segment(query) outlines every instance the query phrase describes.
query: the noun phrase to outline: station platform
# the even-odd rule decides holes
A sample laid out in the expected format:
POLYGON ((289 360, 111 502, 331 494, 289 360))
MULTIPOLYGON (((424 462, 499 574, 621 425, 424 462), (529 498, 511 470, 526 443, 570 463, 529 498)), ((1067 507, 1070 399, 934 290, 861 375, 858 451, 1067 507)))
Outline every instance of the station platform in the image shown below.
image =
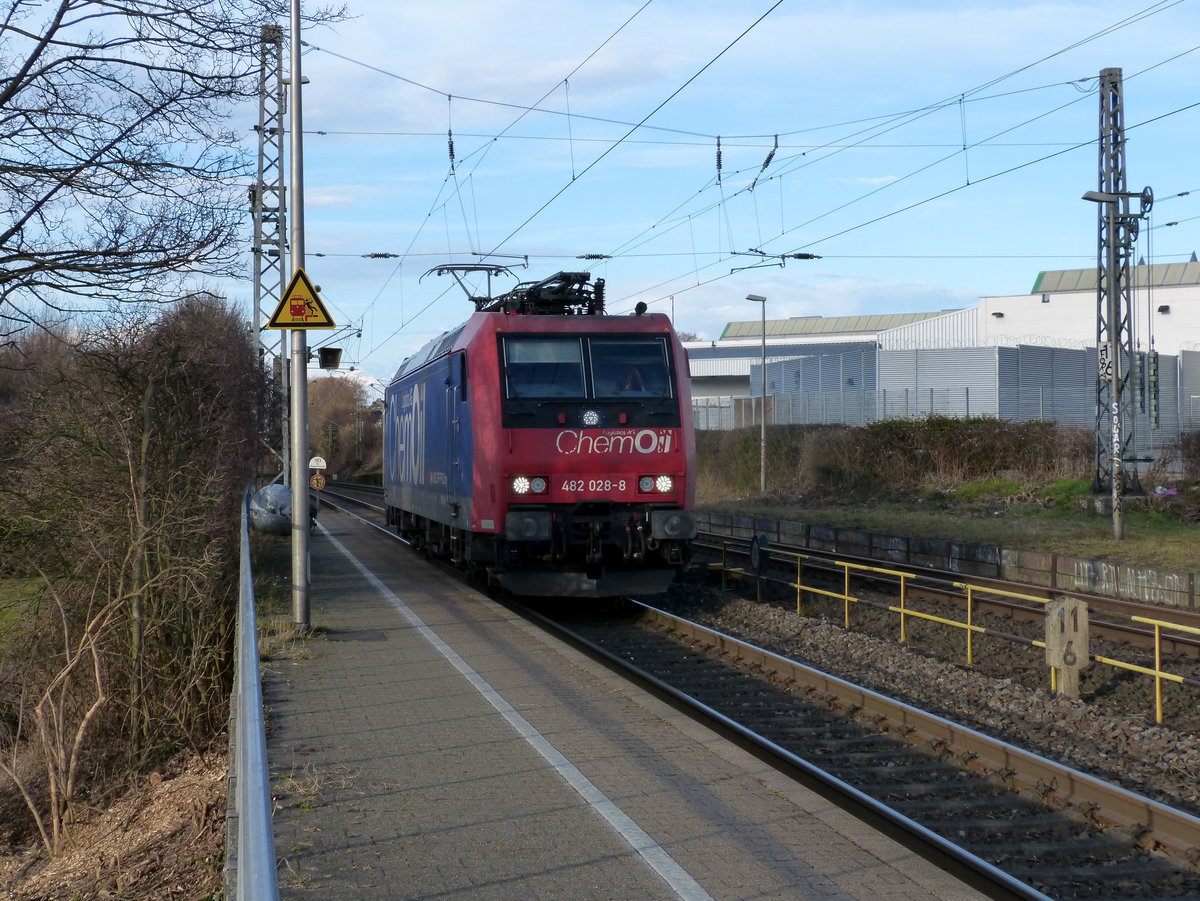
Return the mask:
POLYGON ((978 899, 984 896, 634 686, 558 642, 370 527, 326 508, 310 543, 312 634, 267 666, 268 742, 281 899, 547 899, 579 901, 626 899, 903 899, 978 899))

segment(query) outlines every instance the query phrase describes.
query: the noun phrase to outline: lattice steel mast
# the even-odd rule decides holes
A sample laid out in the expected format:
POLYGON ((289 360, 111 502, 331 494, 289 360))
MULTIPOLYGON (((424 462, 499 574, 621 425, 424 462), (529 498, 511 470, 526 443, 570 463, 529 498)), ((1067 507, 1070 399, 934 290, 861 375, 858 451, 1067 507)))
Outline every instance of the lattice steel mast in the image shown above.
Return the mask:
POLYGON ((1098 375, 1094 491, 1111 493, 1114 538, 1121 539, 1124 533, 1123 494, 1126 490, 1140 490, 1136 469, 1126 467, 1134 437, 1133 395, 1129 389, 1135 365, 1131 287, 1131 258, 1141 219, 1150 209, 1152 194, 1148 187, 1139 194, 1129 194, 1126 183, 1124 118, 1121 68, 1112 68, 1100 72, 1099 190, 1086 192, 1084 199, 1098 203, 1097 324, 1098 375), (1129 210, 1131 197, 1138 197, 1142 208, 1134 215, 1129 210))
POLYGON ((259 318, 258 324, 264 362, 269 361, 275 376, 282 421, 277 437, 280 446, 269 448, 281 461, 281 480, 290 485, 289 470, 289 387, 290 377, 286 331, 276 334, 263 330, 278 305, 285 287, 286 209, 283 176, 285 100, 283 70, 283 28, 277 24, 262 27, 260 48, 258 146, 257 181, 249 188, 253 218, 254 300, 259 318))

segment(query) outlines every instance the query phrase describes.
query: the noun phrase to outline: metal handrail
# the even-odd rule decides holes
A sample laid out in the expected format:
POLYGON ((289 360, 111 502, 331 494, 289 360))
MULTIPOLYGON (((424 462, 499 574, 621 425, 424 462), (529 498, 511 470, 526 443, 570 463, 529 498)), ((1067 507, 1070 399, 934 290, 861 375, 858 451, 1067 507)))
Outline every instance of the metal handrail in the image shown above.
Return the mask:
POLYGON ((241 531, 240 596, 237 622, 235 686, 231 702, 234 727, 230 738, 236 743, 232 759, 234 770, 234 818, 236 822, 236 883, 233 897, 242 901, 278 901, 279 895, 273 830, 259 662, 255 599, 250 558, 248 511, 249 495, 248 491, 242 505, 241 531))

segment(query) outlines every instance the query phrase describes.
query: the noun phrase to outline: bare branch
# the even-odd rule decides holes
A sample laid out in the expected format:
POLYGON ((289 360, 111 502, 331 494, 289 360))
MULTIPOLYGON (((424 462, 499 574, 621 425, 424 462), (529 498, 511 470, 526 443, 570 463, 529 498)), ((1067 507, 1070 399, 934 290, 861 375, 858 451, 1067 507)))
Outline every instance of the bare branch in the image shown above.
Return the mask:
MULTIPOLYGON (((183 0, 173 3, 133 0, 62 0, 46 5, 19 0, 0 0, 0 195, 0 304, 15 303, 28 312, 43 304, 54 310, 71 306, 72 298, 136 300, 178 296, 184 278, 227 276, 240 270, 245 241, 240 229, 248 210, 244 183, 252 172, 242 138, 250 129, 230 128, 230 111, 257 96, 262 26, 279 22, 286 10, 280 0, 183 0)), ((342 15, 321 10, 310 21, 328 21, 342 15)))

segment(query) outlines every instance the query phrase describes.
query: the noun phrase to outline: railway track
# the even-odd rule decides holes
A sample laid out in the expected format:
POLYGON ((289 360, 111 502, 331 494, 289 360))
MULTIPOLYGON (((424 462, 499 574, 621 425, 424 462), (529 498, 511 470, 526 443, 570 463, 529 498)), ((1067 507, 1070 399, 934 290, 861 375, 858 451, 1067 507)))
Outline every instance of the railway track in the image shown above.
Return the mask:
POLYGON ((635 603, 636 616, 615 619, 611 615, 547 613, 544 607, 536 616, 590 652, 713 721, 777 765, 792 770, 856 811, 888 824, 888 831, 934 858, 972 871, 974 881, 1013 898, 1110 899, 1200 897, 1200 880, 1187 857, 1200 849, 1200 819, 871 691, 654 608, 635 603))
MULTIPOLYGON (((707 551, 724 589, 729 578, 738 578, 763 601, 786 607, 790 597, 798 613, 821 616, 850 629, 909 646, 1001 679, 1013 675, 1029 688, 1056 688, 1063 674, 1047 664, 1047 591, 1016 584, 979 579, 964 583, 958 574, 899 568, 892 564, 776 547, 753 562, 752 541, 708 536, 697 556, 707 551)), ((1089 634, 1076 678, 1080 687, 1069 691, 1107 705, 1135 704, 1137 713, 1186 729, 1200 724, 1200 616, 1192 613, 1075 594, 1086 607, 1089 634)), ((346 485, 341 493, 358 508, 371 508, 382 516, 381 489, 346 485)), ((695 570, 705 564, 693 560, 695 570)))
POLYGON ((361 508, 373 509, 383 513, 383 489, 377 486, 363 485, 336 481, 327 483, 326 487, 318 494, 323 498, 338 502, 349 503, 361 508))
MULTIPOLYGON (((786 571, 778 555, 785 555, 790 569, 796 555, 804 555, 810 569, 840 576, 840 570, 833 565, 836 560, 864 568, 854 574, 857 580, 876 580, 879 584, 895 584, 895 578, 883 575, 873 576, 865 568, 875 567, 908 574, 914 581, 910 584, 915 597, 927 596, 954 600, 962 597, 963 574, 929 568, 905 568, 891 562, 848 556, 820 550, 774 544, 764 556, 772 570, 763 573, 763 578, 778 585, 790 585, 795 570, 786 571)), ((1136 640, 1148 631, 1114 620, 1118 618, 1153 617, 1194 628, 1200 628, 1200 613, 1036 586, 972 576, 969 582, 983 589, 995 588, 1001 591, 1016 591, 1034 597, 1068 596, 1080 598, 1099 614, 1113 618, 1113 622, 1098 622, 1098 627, 1111 629, 1118 638, 1136 640)), ((703 532, 698 536, 697 547, 709 550, 717 560, 723 550, 735 556, 737 568, 751 575, 752 540, 735 538, 718 532, 703 532)), ((333 482, 324 493, 366 507, 382 508, 382 487, 333 482)), ((1009 615, 1042 614, 1028 605, 998 596, 979 598, 980 612, 996 611, 1009 615)), ((1169 642, 1178 641, 1178 652, 1200 655, 1200 638, 1168 637, 1169 642)))
MULTIPOLYGON (((901 568, 889 562, 848 557, 818 550, 780 546, 763 555, 766 564, 760 569, 751 564, 753 542, 715 533, 701 533, 697 546, 710 552, 714 560, 733 555, 733 563, 723 562, 722 566, 744 576, 787 589, 794 589, 796 576, 795 559, 803 556, 807 572, 819 580, 847 580, 843 564, 855 567, 852 578, 859 583, 869 583, 886 592, 894 592, 898 582, 895 574, 903 572, 908 577, 907 592, 912 601, 926 600, 962 609, 967 604, 962 574, 928 569, 901 568)), ((1200 659, 1200 613, 1156 606, 982 578, 971 578, 969 582, 979 590, 974 596, 974 609, 982 616, 993 614, 1028 623, 1041 623, 1045 617, 1043 607, 1006 595, 1017 594, 1033 598, 1076 597, 1088 606, 1094 637, 1117 642, 1128 642, 1151 649, 1156 645, 1155 629, 1138 620, 1154 619, 1179 625, 1197 634, 1162 632, 1157 638, 1163 654, 1200 659)), ((381 510, 382 488, 348 484, 331 486, 327 492, 348 502, 381 510)))
MULTIPOLYGON (((908 577, 907 589, 912 600, 927 599, 964 608, 967 599, 964 584, 969 583, 978 590, 973 599, 979 614, 996 614, 1028 622, 1040 622, 1045 615, 1042 607, 1027 600, 1008 597, 1011 593, 1046 600, 1057 597, 1077 598, 1089 607, 1098 636, 1117 641, 1127 641, 1148 647, 1154 644, 1154 630, 1138 623, 1139 619, 1157 619, 1200 631, 1200 613, 1074 592, 980 577, 965 578, 961 573, 901 566, 888 562, 798 547, 775 546, 764 555, 766 563, 761 569, 751 563, 753 541, 710 532, 701 534, 697 543, 714 560, 729 558, 725 566, 778 587, 795 588, 796 558, 803 558, 806 571, 819 579, 845 579, 844 565, 852 567, 852 577, 858 584, 872 584, 890 591, 897 586, 900 572, 908 577)), ((1163 651, 1172 654, 1200 657, 1200 635, 1163 635, 1163 651)))
POLYGON ((998 897, 1048 898, 1200 898, 1200 880, 1193 868, 1200 855, 1200 819, 896 701, 666 613, 639 604, 637 616, 553 613, 554 626, 602 657, 698 712, 778 764, 815 783, 838 802, 877 822, 943 865, 970 872, 972 881, 998 897))
MULTIPOLYGON (((731 577, 748 581, 758 600, 841 623, 843 628, 899 643, 999 678, 1016 676, 1028 687, 1057 689, 1062 672, 1052 668, 1048 649, 1053 625, 1048 592, 1021 585, 985 580, 958 581, 945 574, 790 550, 753 564, 750 542, 722 539, 712 567, 721 572, 723 588, 731 577)), ((1075 598, 1085 624, 1078 648, 1076 685, 1063 688, 1066 694, 1108 704, 1125 704, 1134 694, 1140 697, 1138 713, 1186 729, 1198 726, 1196 701, 1200 696, 1200 618, 1195 613, 1055 591, 1056 598, 1075 598), (1116 685, 1128 687, 1113 694, 1116 685)))

